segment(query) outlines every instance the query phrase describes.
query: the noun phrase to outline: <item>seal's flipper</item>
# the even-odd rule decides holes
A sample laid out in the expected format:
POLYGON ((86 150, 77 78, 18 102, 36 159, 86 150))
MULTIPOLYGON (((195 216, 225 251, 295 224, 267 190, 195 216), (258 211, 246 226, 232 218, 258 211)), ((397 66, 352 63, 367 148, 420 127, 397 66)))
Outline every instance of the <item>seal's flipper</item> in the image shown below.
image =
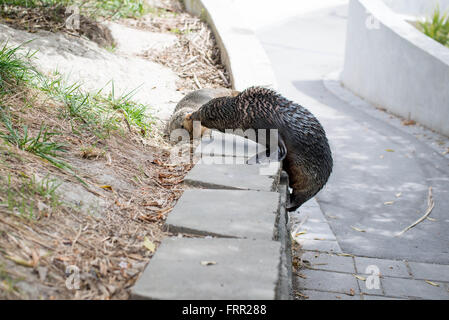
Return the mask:
POLYGON ((280 135, 278 138, 278 161, 280 161, 284 160, 287 154, 287 149, 284 141, 280 135))
POLYGON ((302 194, 300 193, 296 193, 296 194, 292 192, 292 193, 289 194, 289 200, 286 206, 287 211, 290 212, 294 211, 299 208, 302 204, 308 200, 308 198, 302 194))

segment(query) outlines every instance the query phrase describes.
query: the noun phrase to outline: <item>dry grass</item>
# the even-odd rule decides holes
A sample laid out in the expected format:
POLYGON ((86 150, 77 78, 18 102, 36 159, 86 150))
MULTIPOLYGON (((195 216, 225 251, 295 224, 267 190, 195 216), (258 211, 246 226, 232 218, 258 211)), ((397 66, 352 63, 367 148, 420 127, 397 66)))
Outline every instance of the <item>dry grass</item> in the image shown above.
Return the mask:
MULTIPOLYGON (((74 174, 56 167, 38 156, 0 139, 0 299, 127 299, 129 290, 153 255, 161 240, 168 235, 164 228, 164 221, 183 191, 182 181, 191 164, 172 165, 169 160, 169 145, 157 134, 144 137, 136 130, 130 130, 124 121, 120 124, 123 130, 116 130, 106 137, 99 137, 89 130, 85 130, 76 118, 64 116, 62 103, 51 99, 41 91, 20 85, 0 96, 0 108, 7 109, 15 129, 20 133, 26 125, 30 135, 35 136, 44 124, 50 131, 61 133, 50 138, 52 142, 64 144, 65 152, 57 155, 74 169, 74 174), (72 266, 79 268, 80 290, 70 290, 66 284, 72 266), (77 177, 85 181, 84 186, 77 177)), ((179 40, 176 45, 162 52, 146 52, 145 57, 172 68, 182 79, 178 90, 189 90, 204 86, 213 87, 229 87, 229 80, 221 61, 213 36, 205 23, 182 12, 177 0, 158 1, 161 7, 141 20, 126 20, 125 23, 159 32, 170 32, 176 34, 179 40)), ((7 133, 5 126, 0 122, 0 132, 7 133)))
POLYGON ((148 59, 166 66, 175 71, 182 80, 178 85, 178 90, 183 91, 188 91, 198 89, 204 87, 221 87, 230 88, 231 84, 228 73, 222 63, 219 49, 216 43, 214 36, 207 24, 200 19, 182 11, 178 1, 173 0, 159 1, 159 5, 156 11, 138 20, 129 19, 123 21, 128 25, 150 31, 175 34, 178 39, 176 44, 162 51, 152 51, 146 52, 143 56, 148 59))
MULTIPOLYGON (((2 105, 8 107, 18 131, 22 125, 27 125, 31 135, 36 134, 43 123, 53 130, 62 133, 52 139, 64 143, 67 151, 63 159, 75 168, 77 173, 88 185, 84 187, 75 177, 32 154, 0 141, 0 288, 0 298, 91 299, 127 299, 129 289, 154 253, 142 244, 146 238, 157 246, 166 234, 163 227, 164 220, 183 191, 181 183, 190 165, 175 166, 168 164, 169 151, 159 147, 151 146, 160 143, 131 132, 112 134, 107 140, 100 140, 94 135, 86 132, 82 135, 73 133, 71 120, 58 117, 59 111, 63 106, 44 97, 41 93, 29 88, 1 98, 2 105), (81 289, 73 291, 66 288, 65 282, 67 278, 66 268, 73 265, 80 269, 81 289), (56 189, 55 196, 49 197, 48 192, 35 192, 40 180, 48 177, 63 184, 56 189), (66 201, 67 191, 73 190, 78 193, 82 202, 87 194, 94 198, 100 204, 77 205, 76 201, 66 201), (85 148, 102 151, 95 157, 85 157, 85 148)), ((0 131, 5 132, 5 128, 0 125, 0 131)))

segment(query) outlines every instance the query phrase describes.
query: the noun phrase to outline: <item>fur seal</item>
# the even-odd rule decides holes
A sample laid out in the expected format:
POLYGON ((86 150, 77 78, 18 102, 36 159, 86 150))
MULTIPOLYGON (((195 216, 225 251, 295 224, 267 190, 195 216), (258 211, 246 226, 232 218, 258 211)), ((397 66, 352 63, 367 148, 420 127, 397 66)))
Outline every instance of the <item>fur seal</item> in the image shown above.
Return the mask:
MULTIPOLYGON (((279 160, 284 160, 284 168, 289 176, 289 185, 292 189, 287 207, 288 211, 294 211, 304 203, 318 193, 326 183, 332 171, 333 163, 332 155, 324 129, 318 120, 305 108, 285 98, 273 90, 261 87, 250 87, 234 97, 224 97, 212 99, 195 112, 188 116, 192 121, 201 121, 202 126, 224 132, 227 129, 277 129, 278 135, 278 144, 279 160)), ((267 141, 267 150, 270 145, 267 141)))

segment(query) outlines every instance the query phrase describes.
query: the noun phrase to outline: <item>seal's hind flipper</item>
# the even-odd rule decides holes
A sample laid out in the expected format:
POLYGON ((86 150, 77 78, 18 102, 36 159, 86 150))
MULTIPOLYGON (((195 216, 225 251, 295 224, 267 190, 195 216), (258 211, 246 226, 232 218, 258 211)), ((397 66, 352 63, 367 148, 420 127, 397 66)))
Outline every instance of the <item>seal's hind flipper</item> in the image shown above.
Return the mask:
POLYGON ((297 210, 302 204, 306 202, 309 198, 306 197, 302 194, 296 194, 292 192, 292 193, 289 194, 289 200, 286 206, 287 211, 290 212, 297 210))
POLYGON ((287 154, 287 149, 284 141, 280 135, 278 138, 278 161, 280 161, 284 160, 287 154))

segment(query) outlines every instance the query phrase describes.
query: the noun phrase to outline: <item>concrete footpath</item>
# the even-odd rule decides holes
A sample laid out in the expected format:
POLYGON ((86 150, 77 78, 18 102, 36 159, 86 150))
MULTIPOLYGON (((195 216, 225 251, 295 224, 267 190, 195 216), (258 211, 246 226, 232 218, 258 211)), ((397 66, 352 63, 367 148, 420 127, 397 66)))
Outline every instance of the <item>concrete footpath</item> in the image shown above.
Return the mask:
MULTIPOLYGON (((302 245, 302 262, 307 267, 299 271, 295 284, 300 296, 314 299, 449 299, 449 158, 440 152, 449 146, 448 139, 416 126, 406 127, 401 125, 399 120, 365 103, 328 78, 328 74, 343 68, 347 6, 347 1, 327 0, 314 9, 304 1, 295 1, 294 8, 281 9, 276 20, 263 24, 264 16, 259 15, 255 20, 256 33, 271 60, 281 92, 286 96, 310 109, 321 121, 328 135, 335 160, 334 171, 327 186, 317 197, 318 205, 303 206, 293 216, 299 223, 294 231, 295 240, 302 245), (417 220, 426 212, 429 186, 432 188, 435 205, 430 217, 402 235, 396 234, 417 220), (376 281, 377 271, 381 277, 376 281)), ((268 12, 274 3, 267 1, 257 1, 261 12, 268 12)))

